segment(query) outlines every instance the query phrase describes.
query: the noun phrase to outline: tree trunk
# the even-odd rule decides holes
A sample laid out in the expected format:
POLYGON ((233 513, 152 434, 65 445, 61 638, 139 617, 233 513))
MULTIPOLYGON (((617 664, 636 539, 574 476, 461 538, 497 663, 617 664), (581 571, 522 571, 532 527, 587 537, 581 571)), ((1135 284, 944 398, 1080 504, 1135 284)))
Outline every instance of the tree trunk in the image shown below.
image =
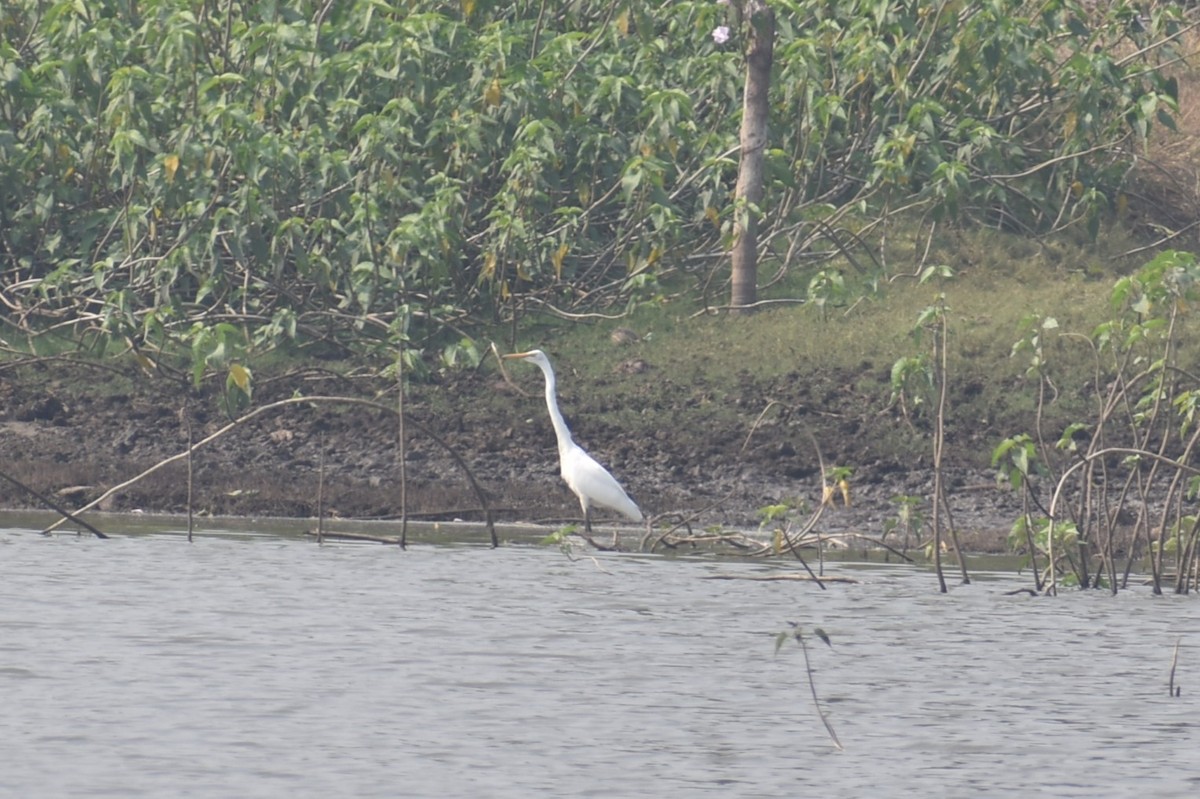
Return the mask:
POLYGON ((740 159, 738 179, 735 191, 735 220, 732 250, 732 286, 731 305, 736 313, 738 308, 750 305, 756 301, 757 281, 757 248, 758 206, 762 201, 764 190, 763 163, 768 134, 769 92, 775 30, 775 13, 760 0, 749 0, 744 9, 748 24, 747 68, 743 102, 743 116, 740 134, 740 159))

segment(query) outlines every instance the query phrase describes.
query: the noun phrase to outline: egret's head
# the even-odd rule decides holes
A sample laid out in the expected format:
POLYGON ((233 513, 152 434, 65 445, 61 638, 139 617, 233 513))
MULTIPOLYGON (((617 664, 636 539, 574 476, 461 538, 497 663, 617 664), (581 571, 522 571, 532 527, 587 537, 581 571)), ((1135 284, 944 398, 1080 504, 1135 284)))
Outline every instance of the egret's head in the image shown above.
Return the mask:
POLYGON ((549 366, 549 360, 543 351, 539 349, 534 349, 525 352, 506 354, 501 357, 505 359, 519 359, 534 363, 544 368, 549 366))

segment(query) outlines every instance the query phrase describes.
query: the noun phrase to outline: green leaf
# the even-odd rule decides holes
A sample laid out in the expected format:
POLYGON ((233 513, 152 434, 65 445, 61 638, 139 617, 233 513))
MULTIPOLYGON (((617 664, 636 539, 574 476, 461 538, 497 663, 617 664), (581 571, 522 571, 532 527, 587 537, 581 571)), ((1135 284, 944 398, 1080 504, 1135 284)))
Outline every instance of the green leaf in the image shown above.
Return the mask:
POLYGON ((1020 475, 1025 476, 1029 476, 1029 462, 1028 451, 1024 448, 1018 448, 1013 452, 1012 459, 1013 463, 1020 475))

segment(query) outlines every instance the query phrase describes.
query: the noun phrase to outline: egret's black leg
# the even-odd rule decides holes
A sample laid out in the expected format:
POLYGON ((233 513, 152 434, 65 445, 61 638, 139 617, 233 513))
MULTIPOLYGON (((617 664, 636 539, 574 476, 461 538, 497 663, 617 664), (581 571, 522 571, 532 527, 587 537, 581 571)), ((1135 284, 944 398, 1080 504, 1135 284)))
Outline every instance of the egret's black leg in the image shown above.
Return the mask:
POLYGON ((589 545, 596 549, 602 548, 597 544, 592 536, 590 507, 583 506, 585 530, 581 535, 589 545))

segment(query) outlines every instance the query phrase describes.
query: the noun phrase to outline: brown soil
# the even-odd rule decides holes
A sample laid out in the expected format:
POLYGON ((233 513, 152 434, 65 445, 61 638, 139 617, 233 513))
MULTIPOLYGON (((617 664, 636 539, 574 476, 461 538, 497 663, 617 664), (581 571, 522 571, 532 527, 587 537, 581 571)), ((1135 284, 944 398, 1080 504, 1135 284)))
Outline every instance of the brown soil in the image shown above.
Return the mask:
MULTIPOLYGON (((794 498, 813 506, 821 500, 821 476, 812 440, 820 441, 826 464, 854 464, 851 506, 826 509, 818 529, 878 536, 898 511, 897 495, 920 497, 926 512, 933 482, 927 447, 904 459, 878 457, 871 442, 905 422, 855 390, 853 375, 809 374, 786 385, 742 385, 737 426, 716 427, 692 395, 660 390, 641 412, 649 426, 634 434, 596 422, 603 392, 575 385, 562 403, 580 442, 618 477, 647 514, 665 523, 687 519, 695 532, 711 526, 756 530, 760 508, 794 498), (799 397, 789 410, 760 415, 773 396, 799 397), (805 396, 820 399, 809 407, 838 408, 837 414, 805 412, 805 396)), ((307 402, 262 415, 197 450, 194 460, 194 510, 211 515, 310 517, 316 515, 320 468, 324 462, 324 508, 335 518, 396 519, 402 511, 394 395, 379 381, 353 381, 316 371, 258 382, 255 406, 302 394, 378 399, 383 408, 307 402)), ((186 447, 188 417, 196 442, 230 422, 213 390, 196 394, 159 379, 132 385, 99 366, 49 361, 0 372, 0 471, 73 511, 186 447)), ((407 404, 407 504, 410 518, 482 520, 481 504, 451 449, 485 489, 497 519, 558 523, 578 519, 578 506, 559 477, 553 434, 540 396, 541 374, 522 375, 522 394, 487 370, 416 389, 407 404)), ((1017 508, 1014 494, 998 487, 986 464, 951 462, 947 482, 954 524, 967 551, 1000 551, 1017 508)), ((185 512, 187 501, 186 463, 180 460, 104 499, 99 508, 112 511, 185 512)), ((6 484, 0 486, 0 507, 39 507, 42 503, 28 492, 6 484)), ((990 431, 951 431, 962 442, 990 431)))

